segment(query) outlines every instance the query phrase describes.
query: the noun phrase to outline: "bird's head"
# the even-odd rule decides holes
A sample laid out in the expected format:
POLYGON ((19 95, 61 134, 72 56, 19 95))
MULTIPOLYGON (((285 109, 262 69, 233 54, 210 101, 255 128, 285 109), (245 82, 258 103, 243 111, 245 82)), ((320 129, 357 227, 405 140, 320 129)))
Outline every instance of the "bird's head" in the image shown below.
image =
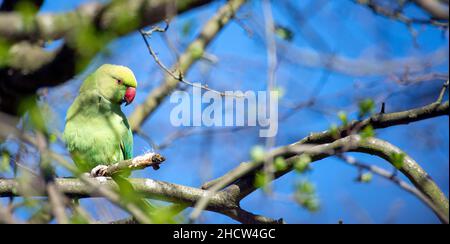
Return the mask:
MULTIPOLYGON (((124 66, 115 65, 109 64, 104 64, 97 69, 93 74, 92 78, 94 84, 91 84, 90 86, 94 85, 100 94, 106 99, 113 103, 121 104, 124 103, 128 105, 134 100, 136 93, 137 82, 135 77, 132 71, 128 68, 124 66)), ((92 87, 87 87, 84 89, 92 89, 92 87)))

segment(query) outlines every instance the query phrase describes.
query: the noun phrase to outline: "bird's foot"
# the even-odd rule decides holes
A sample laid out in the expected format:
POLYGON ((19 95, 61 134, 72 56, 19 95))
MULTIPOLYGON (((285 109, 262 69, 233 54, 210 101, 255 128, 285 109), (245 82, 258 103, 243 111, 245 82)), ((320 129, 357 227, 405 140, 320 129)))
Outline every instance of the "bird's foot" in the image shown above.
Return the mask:
POLYGON ((95 167, 91 170, 90 175, 92 177, 102 177, 106 176, 107 171, 108 167, 109 166, 103 165, 99 165, 95 167))

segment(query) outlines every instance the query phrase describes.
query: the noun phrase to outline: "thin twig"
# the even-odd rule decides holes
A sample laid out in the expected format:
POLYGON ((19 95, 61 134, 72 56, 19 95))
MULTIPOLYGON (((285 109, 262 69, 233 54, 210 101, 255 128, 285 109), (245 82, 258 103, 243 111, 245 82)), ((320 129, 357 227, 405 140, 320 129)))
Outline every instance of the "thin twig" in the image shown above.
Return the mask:
POLYGON ((353 157, 345 155, 338 155, 339 159, 348 164, 356 167, 361 170, 361 169, 366 170, 370 172, 388 180, 392 182, 404 190, 414 195, 422 201, 429 207, 435 211, 435 213, 439 211, 433 203, 421 192, 417 188, 410 184, 402 180, 395 174, 390 171, 384 169, 377 166, 373 165, 366 164, 358 161, 353 157))
POLYGON ((449 80, 447 80, 443 85, 442 89, 441 90, 437 100, 436 103, 440 103, 438 104, 442 103, 444 95, 445 95, 445 93, 449 86, 449 80))
POLYGON ((376 2, 372 0, 366 1, 362 1, 357 0, 353 1, 357 4, 360 4, 365 5, 370 9, 376 14, 382 15, 388 18, 400 21, 408 26, 410 26, 413 24, 429 24, 438 27, 448 28, 448 22, 438 21, 432 18, 428 19, 411 18, 405 15, 402 11, 403 10, 396 9, 398 10, 391 10, 384 7, 375 3, 376 2))
POLYGON ((47 190, 49 202, 53 213, 56 219, 59 224, 68 224, 69 222, 66 212, 65 203, 66 199, 65 198, 57 188, 56 184, 54 182, 51 182, 47 183, 47 190))
MULTIPOLYGON (((272 8, 271 4, 269 0, 263 0, 263 11, 265 22, 265 35, 267 50, 267 62, 268 66, 267 77, 267 86, 268 94, 274 90, 276 85, 276 72, 278 60, 277 59, 277 51, 275 38, 274 34, 275 30, 275 26, 273 17, 272 8)), ((272 182, 274 176, 273 175, 274 172, 273 159, 270 159, 265 162, 264 167, 264 173, 267 179, 267 182, 272 182)), ((275 136, 266 138, 266 150, 271 150, 275 145, 275 136)), ((272 189, 270 183, 265 186, 265 191, 271 193, 272 189)), ((272 107, 269 108, 272 109, 272 107)))
POLYGON ((153 49, 149 43, 147 39, 152 33, 157 32, 164 32, 168 29, 168 24, 165 28, 155 27, 148 31, 139 30, 144 40, 148 50, 150 54, 158 65, 161 68, 170 76, 174 79, 180 82, 188 85, 194 87, 213 92, 221 96, 221 97, 225 96, 242 97, 244 96, 238 95, 230 95, 210 88, 206 85, 202 85, 201 83, 191 82, 185 79, 183 74, 179 71, 178 75, 176 74, 172 71, 165 65, 161 62, 157 54, 153 49))
POLYGON ((1 205, 0 206, 0 224, 14 224, 19 223, 18 221, 14 219, 14 218, 8 209, 9 208, 6 208, 1 205))

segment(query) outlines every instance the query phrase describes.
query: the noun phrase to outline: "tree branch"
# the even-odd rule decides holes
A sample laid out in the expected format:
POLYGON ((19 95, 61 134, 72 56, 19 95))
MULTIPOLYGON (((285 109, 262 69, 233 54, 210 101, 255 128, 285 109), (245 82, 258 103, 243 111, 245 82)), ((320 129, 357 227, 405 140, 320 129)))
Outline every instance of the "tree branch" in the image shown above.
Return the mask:
MULTIPOLYGON (((185 76, 189 69, 194 63, 196 61, 200 59, 206 48, 222 29, 231 19, 239 8, 247 1, 243 0, 230 0, 222 7, 218 11, 203 27, 196 39, 191 43, 183 54, 179 58, 176 64, 172 68, 172 70, 176 70, 181 76, 185 76)), ((129 118, 129 122, 131 127, 134 132, 138 131, 140 127, 146 119, 156 109, 166 96, 172 92, 176 88, 180 81, 180 80, 166 74, 164 82, 149 94, 143 103, 137 106, 129 118)))
POLYGON ((354 158, 346 155, 342 155, 338 157, 348 164, 356 167, 359 169, 363 169, 380 176, 392 182, 397 185, 404 190, 414 195, 427 205, 430 208, 437 213, 439 212, 435 205, 429 200, 430 199, 415 187, 402 180, 396 176, 395 172, 389 171, 374 165, 365 164, 358 161, 354 158))
POLYGON ((76 10, 71 12, 58 14, 44 14, 33 16, 26 23, 21 13, 9 12, 0 12, 0 36, 11 44, 6 62, 0 69, 0 110, 12 114, 17 114, 17 109, 22 97, 34 94, 36 90, 42 87, 55 86, 67 81, 83 68, 88 62, 95 55, 111 40, 129 33, 145 26, 156 23, 169 17, 188 10, 211 2, 211 0, 166 0, 152 1, 148 0, 122 1, 112 1, 106 4, 92 3, 85 4, 76 10), (101 45, 92 45, 89 50, 80 46, 80 38, 88 34, 84 32, 91 30, 101 45), (42 41, 54 40, 64 38, 65 42, 62 47, 55 51, 48 52, 42 46, 42 41))
MULTIPOLYGON (((405 15, 402 10, 394 9, 390 9, 383 6, 375 1, 370 0, 366 1, 357 0, 355 3, 365 5, 369 8, 375 13, 386 17, 392 19, 397 20, 408 25, 410 25, 414 23, 419 24, 430 24, 442 27, 442 26, 447 27, 449 23, 444 23, 434 20, 437 19, 445 19, 445 18, 445 14, 442 11, 448 12, 447 11, 442 5, 440 6, 436 5, 437 1, 433 0, 415 0, 416 4, 420 7, 424 9, 429 12, 434 12, 435 14, 432 19, 424 19, 410 18, 405 15)), ((448 13, 446 14, 446 19, 448 19, 448 13)))
MULTIPOLYGON (((434 206, 433 210, 442 222, 448 223, 448 200, 440 189, 422 168, 411 158, 398 148, 384 141, 374 138, 369 138, 363 139, 357 135, 353 135, 328 143, 314 146, 309 149, 296 149, 297 146, 293 145, 288 146, 277 149, 280 153, 272 154, 271 157, 281 157, 285 158, 288 165, 288 169, 276 171, 274 175, 276 179, 291 171, 296 160, 298 160, 298 155, 304 153, 311 157, 311 163, 343 152, 358 152, 375 155, 384 159, 394 165, 395 163, 392 157, 393 154, 401 154, 405 155, 400 171, 432 202, 434 206)), ((234 179, 234 183, 228 186, 225 190, 231 195, 235 196, 240 200, 246 197, 258 188, 254 186, 254 182, 255 172, 261 167, 261 163, 258 167, 256 164, 250 174, 246 174, 246 176, 234 179)), ((238 171, 243 168, 239 166, 233 171, 238 171)))
MULTIPOLYGON (((264 218, 251 214, 239 208, 239 201, 257 189, 254 185, 254 174, 238 174, 232 180, 233 184, 229 185, 225 190, 212 193, 206 190, 149 179, 129 179, 134 189, 145 197, 193 206, 204 197, 208 195, 208 203, 204 209, 224 214, 240 221, 245 220, 249 222, 258 220, 263 221, 264 218)), ((301 153, 307 153, 314 162, 339 153, 349 151, 373 154, 383 158, 394 164, 391 154, 396 153, 404 153, 399 149, 388 143, 378 139, 372 138, 363 139, 356 135, 337 140, 332 143, 314 146, 308 149, 297 150, 298 146, 288 146, 274 153, 272 157, 281 156, 287 159, 288 169, 274 172, 274 180, 292 170, 293 163, 301 153)), ((448 222, 448 201, 437 186, 420 166, 412 159, 406 155, 403 164, 400 169, 413 183, 416 187, 430 199, 437 208, 437 214, 443 222, 448 222)), ((95 196, 95 189, 88 187, 81 181, 77 179, 56 179, 56 183, 61 192, 71 197, 81 198, 95 196)), ((20 195, 20 185, 13 179, 1 179, 0 184, 0 196, 3 197, 20 195)), ((112 189, 117 189, 117 184, 111 179, 101 177, 92 179, 98 185, 112 189)), ((35 194, 45 194, 45 192, 37 190, 35 194)))
POLYGON ((386 59, 372 58, 365 57, 361 58, 352 58, 344 56, 339 56, 335 54, 320 52, 316 50, 308 48, 301 48, 280 42, 278 46, 280 53, 285 53, 285 57, 287 61, 293 64, 311 68, 324 68, 329 71, 342 74, 360 77, 368 76, 389 75, 401 75, 406 72, 413 73, 427 72, 430 67, 435 67, 446 63, 448 59, 448 47, 441 48, 433 52, 415 57, 410 57, 386 59))
MULTIPOLYGON (((286 158, 290 158, 295 156, 299 153, 291 148, 300 147, 303 151, 312 150, 309 146, 303 144, 315 144, 328 143, 339 140, 347 135, 356 133, 362 128, 370 124, 376 129, 399 125, 449 114, 449 101, 439 104, 435 103, 421 107, 401 112, 377 114, 365 120, 355 121, 346 126, 337 129, 337 133, 328 131, 313 134, 289 146, 280 148, 271 153, 271 157, 282 156, 286 158)), ((204 196, 209 195, 207 210, 215 210, 210 208, 210 203, 211 199, 218 198, 218 194, 225 192, 239 200, 257 189, 253 185, 253 175, 249 173, 253 173, 262 165, 258 163, 244 163, 239 166, 215 181, 211 183, 207 183, 202 187, 205 189, 215 186, 217 193, 211 195, 197 188, 188 188, 188 197, 182 193, 181 188, 174 185, 174 191, 169 201, 191 206, 204 196), (227 188, 223 191, 218 191, 225 188, 227 188)), ((170 193, 168 185, 162 184, 164 190, 146 189, 141 181, 140 187, 150 195, 159 198, 164 198, 162 192, 170 193)), ((434 197, 434 203, 438 202, 439 194, 432 194, 429 189, 430 187, 436 190, 432 183, 429 183, 425 177, 424 182, 427 186, 421 189, 423 191, 428 191, 427 197, 434 197)), ((12 185, 7 185, 3 184, 0 190, 4 194, 11 194, 12 185)), ((276 179, 288 171, 284 172, 277 172, 275 177, 276 179)), ((235 202, 227 202, 235 208, 239 205, 235 202)), ((6 131, 13 131, 11 125, 5 127, 6 131)), ((6 114, 2 121, 10 121, 9 117, 6 114)), ((0 123, 0 127, 8 125, 8 123, 0 123)), ((149 183, 152 186, 160 185, 158 181, 156 184, 149 183)), ((329 154, 322 154, 322 157, 329 156, 329 154)), ((308 155, 314 152, 308 151, 308 155)), ((416 184, 420 186, 414 177, 416 184)), ((152 179, 147 182, 155 182, 152 179)), ((78 192, 74 195, 81 194, 78 192)))
MULTIPOLYGON (((304 146, 300 148, 303 152, 315 149, 304 148, 305 144, 318 144, 329 143, 359 132, 359 130, 370 124, 376 129, 388 127, 401 124, 407 124, 413 122, 430 118, 449 114, 449 106, 448 101, 444 103, 434 103, 423 107, 400 112, 377 114, 365 120, 359 121, 354 121, 347 126, 343 126, 335 131, 327 131, 319 133, 315 133, 289 146, 279 148, 269 153, 267 158, 274 158, 281 155, 285 158, 293 157, 299 153, 295 151, 292 151, 290 147, 295 146, 304 146)), ((243 188, 248 191, 247 195, 256 189, 253 187, 254 179, 254 172, 262 166, 261 162, 247 162, 240 165, 223 176, 211 182, 205 184, 203 187, 217 191, 228 186, 232 183, 240 179, 245 179, 245 175, 250 175, 248 180, 240 181, 247 185, 243 188)), ((448 215, 448 201, 440 203, 440 209, 447 213, 442 215, 442 211, 436 212, 442 221, 448 221, 443 217, 448 215)), ((208 200, 208 196, 200 200, 201 204, 205 206, 208 200)), ((436 199, 433 203, 437 204, 436 199)), ((242 191, 238 188, 238 192, 242 191)))
POLYGON ((48 183, 47 184, 47 192, 49 200, 50 205, 53 213, 56 218, 57 222, 60 224, 68 224, 69 222, 67 215, 65 212, 65 199, 57 187, 54 183, 55 182, 50 182, 48 183))
POLYGON ((335 131, 328 130, 323 132, 314 133, 293 144, 317 144, 331 142, 335 140, 346 136, 352 133, 357 133, 366 126, 370 125, 375 129, 380 129, 398 125, 407 124, 440 116, 449 115, 450 111, 448 101, 441 103, 434 103, 421 107, 399 112, 376 114, 367 119, 359 121, 353 121, 346 126, 342 126, 335 131))
POLYGON ((65 37, 73 31, 78 24, 90 22, 97 25, 99 31, 106 31, 117 30, 119 35, 123 35, 135 30, 152 24, 202 5, 208 4, 212 0, 161 0, 157 1, 145 0, 136 0, 132 2, 120 0, 122 1, 111 1, 106 4, 92 3, 88 3, 71 12, 54 14, 53 13, 37 15, 27 22, 26 24, 20 13, 0 13, 0 36, 9 40, 17 41, 22 40, 55 40, 65 37), (124 13, 132 15, 127 21, 129 25, 119 31, 116 25, 119 21, 123 22, 124 13), (130 24, 135 21, 138 21, 138 25, 130 24))
POLYGON ((146 154, 136 157, 132 159, 126 160, 109 165, 104 165, 105 168, 97 172, 97 174, 91 176, 97 177, 100 176, 109 177, 122 172, 126 171, 130 171, 143 169, 151 166, 154 170, 158 170, 161 163, 165 161, 165 159, 162 155, 155 153, 146 153, 146 154))
POLYGON ((13 224, 20 223, 16 220, 15 220, 11 213, 5 208, 0 204, 0 224, 13 224))
POLYGON ((448 4, 446 5, 442 4, 440 1, 434 0, 414 0, 415 3, 429 13, 433 18, 437 19, 448 20, 449 18, 449 8, 448 4))

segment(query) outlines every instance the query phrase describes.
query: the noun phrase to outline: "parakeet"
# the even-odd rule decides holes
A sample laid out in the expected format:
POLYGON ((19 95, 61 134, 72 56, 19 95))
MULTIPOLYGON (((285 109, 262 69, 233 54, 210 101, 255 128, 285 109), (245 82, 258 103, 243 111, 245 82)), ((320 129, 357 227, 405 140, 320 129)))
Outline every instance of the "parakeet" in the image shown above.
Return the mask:
POLYGON ((63 138, 70 153, 77 167, 83 172, 89 172, 95 168, 120 161, 133 158, 133 136, 127 118, 121 110, 121 106, 124 102, 127 106, 134 100, 136 93, 137 81, 132 71, 127 67, 116 65, 104 64, 86 78, 79 90, 78 95, 69 109, 66 116, 66 121, 63 138))

